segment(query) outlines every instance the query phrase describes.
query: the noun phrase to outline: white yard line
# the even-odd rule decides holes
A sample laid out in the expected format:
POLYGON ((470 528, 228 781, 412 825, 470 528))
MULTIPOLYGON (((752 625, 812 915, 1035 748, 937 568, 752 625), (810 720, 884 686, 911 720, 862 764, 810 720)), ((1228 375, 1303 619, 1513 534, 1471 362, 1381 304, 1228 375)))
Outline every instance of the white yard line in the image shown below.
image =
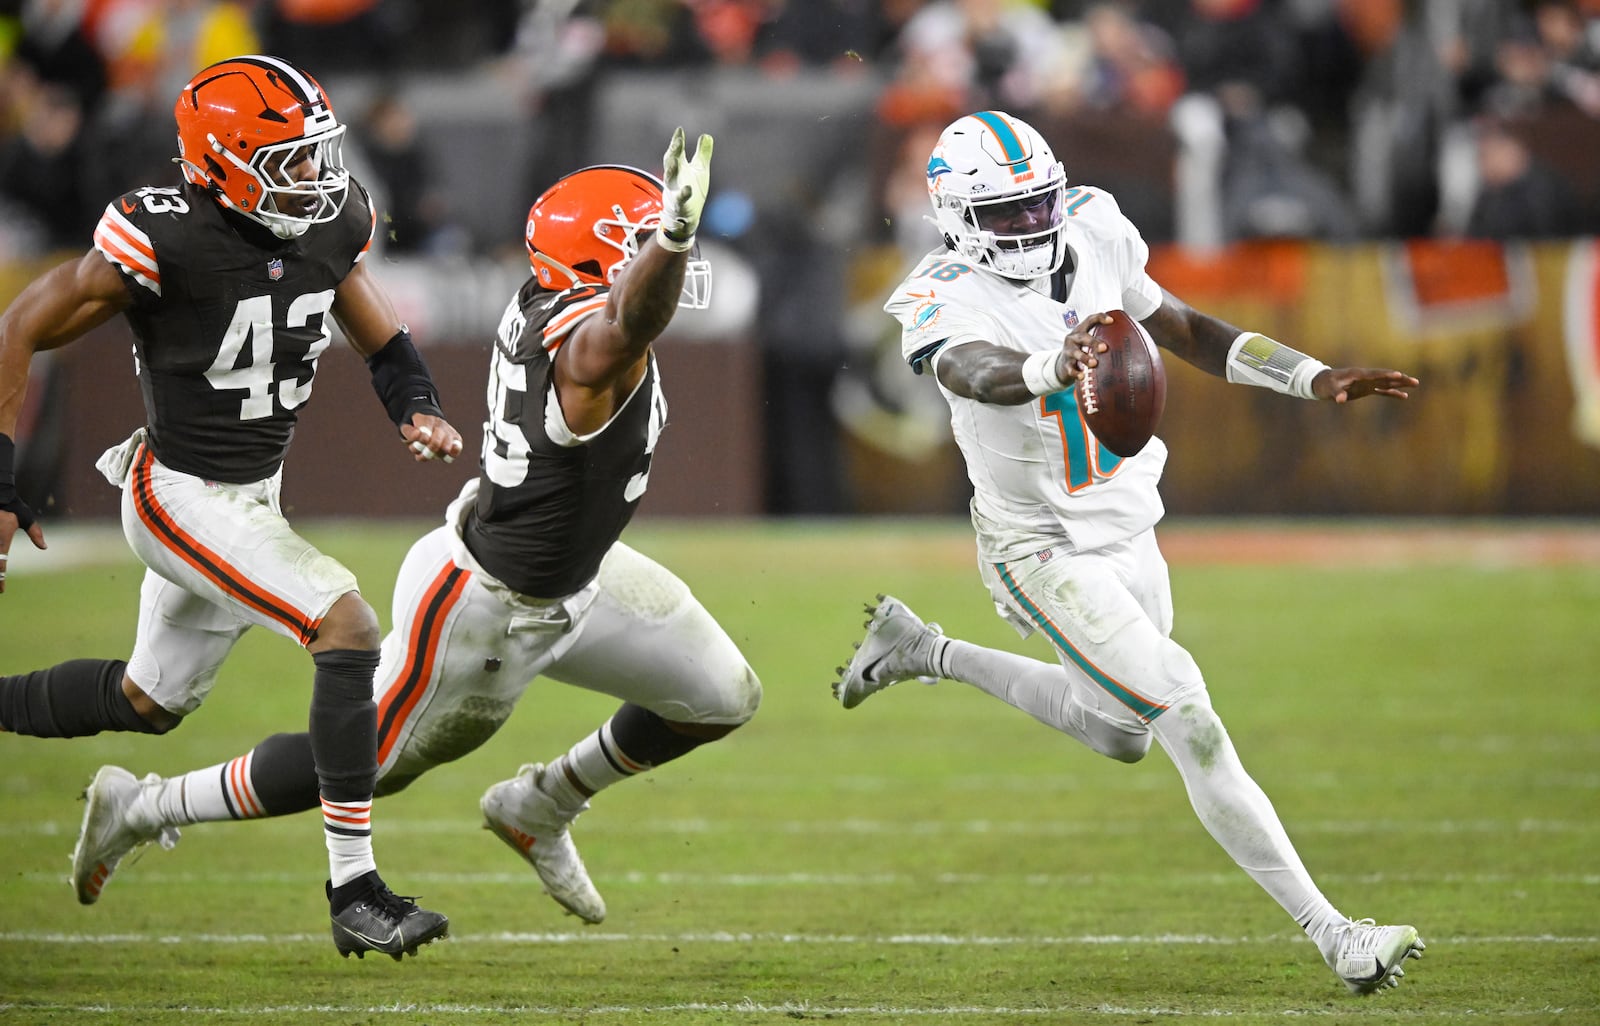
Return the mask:
MULTIPOLYGON (((1028 837, 1169 836, 1174 824, 1169 820, 1098 822, 1069 822, 1041 820, 908 821, 855 818, 828 820, 691 819, 646 819, 623 822, 584 824, 584 836, 695 835, 734 834, 745 836, 838 835, 920 837, 979 835, 1028 837)), ((1600 833, 1600 819, 1524 819, 1401 819, 1292 821, 1286 824, 1291 835, 1423 834, 1428 835, 1578 835, 1600 833)), ((481 820, 457 819, 408 819, 387 816, 375 832, 382 837, 460 833, 469 834, 481 829, 481 820)), ((0 823, 0 836, 76 836, 80 821, 76 820, 0 823)))
MULTIPOLYGON (((501 932, 451 934, 449 944, 529 946, 579 944, 710 944, 859 945, 893 947, 1128 946, 1144 947, 1281 945, 1287 943, 1310 943, 1302 933, 1287 933, 1253 936, 1225 936, 1201 934, 1162 934, 1150 935, 1088 934, 1061 936, 918 934, 867 935, 721 931, 668 933, 612 932, 587 930, 560 932, 501 932)), ((111 944, 209 945, 254 945, 327 944, 326 932, 277 934, 233 933, 166 934, 133 932, 73 933, 46 931, 0 931, 0 943, 44 944, 79 946, 111 944)), ((1427 937, 1431 946, 1459 947, 1473 945, 1600 945, 1600 935, 1527 935, 1427 937)))
MULTIPOLYGON (((1192 873, 1049 874, 1045 873, 910 873, 899 871, 844 873, 694 873, 628 870, 617 873, 593 872, 594 881, 609 887, 622 885, 725 888, 933 886, 967 886, 1024 885, 1042 887, 1090 887, 1154 881, 1187 888, 1209 886, 1252 888, 1255 884, 1244 872, 1192 873)), ((1344 885, 1515 886, 1600 887, 1600 874, 1403 874, 1381 873, 1353 874, 1328 873, 1317 876, 1320 883, 1344 885)), ((312 885, 323 877, 318 872, 163 872, 131 867, 116 877, 118 890, 133 886, 195 886, 312 885)), ((406 871, 405 880, 421 884, 539 886, 536 877, 526 870, 507 872, 448 872, 406 871)), ((66 874, 29 871, 18 875, 29 883, 53 885, 66 879, 66 874)))
MULTIPOLYGON (((728 1003, 705 1002, 653 1005, 560 1006, 519 1004, 466 1004, 448 1003, 365 1005, 323 1004, 212 1006, 129 1005, 107 1003, 83 1005, 0 1003, 0 1012, 62 1012, 112 1018, 121 1015, 158 1012, 164 1017, 192 1016, 203 1019, 225 1015, 260 1016, 266 1018, 315 1015, 364 1017, 392 1015, 481 1017, 486 1016, 652 1016, 699 1013, 793 1017, 797 1019, 848 1016, 934 1019, 977 1016, 1001 1018, 1023 1016, 1071 1017, 1060 1021, 1080 1021, 1097 1018, 1120 1019, 1178 1018, 1289 1017, 1341 1018, 1354 1014, 1350 1008, 1336 1006, 1287 1008, 1278 1010, 1165 1006, 1129 1007, 1107 1004, 1017 1006, 993 1005, 924 1006, 872 1005, 834 1005, 810 1002, 765 1003, 744 1001, 728 1003)), ((1383 1007, 1382 1017, 1427 1022, 1454 1022, 1483 1018, 1499 1021, 1533 1017, 1570 1018, 1575 1022, 1591 1023, 1600 1005, 1567 1008, 1550 1006, 1517 1010, 1496 1010, 1431 1006, 1421 1007, 1383 1007)))

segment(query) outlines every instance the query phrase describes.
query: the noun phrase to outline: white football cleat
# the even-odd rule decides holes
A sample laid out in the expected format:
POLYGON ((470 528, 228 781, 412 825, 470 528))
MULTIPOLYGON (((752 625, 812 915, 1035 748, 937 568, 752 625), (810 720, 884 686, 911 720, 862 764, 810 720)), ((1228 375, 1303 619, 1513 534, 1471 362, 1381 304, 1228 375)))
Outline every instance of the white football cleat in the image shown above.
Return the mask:
POLYGON ((1351 920, 1339 942, 1330 965, 1354 994, 1368 994, 1399 985, 1399 979, 1405 975, 1401 963, 1407 958, 1421 958, 1426 945, 1414 927, 1407 925, 1376 925, 1373 919, 1351 920))
POLYGON ((567 828, 588 805, 570 814, 561 811, 556 802, 538 786, 546 767, 536 763, 523 766, 516 777, 490 786, 479 803, 485 819, 485 827, 516 851, 533 867, 548 894, 569 912, 589 923, 600 923, 606 915, 605 902, 594 887, 567 828))
POLYGON ((150 774, 141 782, 125 769, 107 764, 100 769, 82 794, 87 803, 77 843, 73 852, 71 881, 80 903, 87 905, 95 903, 122 859, 135 849, 156 840, 163 849, 172 849, 179 839, 179 831, 174 827, 152 823, 150 809, 138 800, 145 790, 163 782, 157 774, 150 774))
POLYGON ((846 709, 854 708, 871 695, 903 680, 916 679, 925 684, 935 684, 938 679, 932 668, 933 641, 943 633, 938 624, 924 622, 898 599, 880 594, 877 606, 864 607, 871 615, 866 624, 867 632, 847 666, 836 668, 841 679, 832 686, 834 695, 846 709))

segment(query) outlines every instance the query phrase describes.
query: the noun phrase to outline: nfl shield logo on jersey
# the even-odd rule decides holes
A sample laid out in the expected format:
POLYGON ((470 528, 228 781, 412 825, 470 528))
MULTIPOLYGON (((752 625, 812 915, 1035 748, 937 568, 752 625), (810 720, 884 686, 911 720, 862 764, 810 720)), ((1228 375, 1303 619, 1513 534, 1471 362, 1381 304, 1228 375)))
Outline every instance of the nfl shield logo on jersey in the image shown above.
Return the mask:
POLYGON ((283 276, 284 270, 281 258, 272 258, 268 264, 268 270, 269 278, 275 281, 280 280, 283 276))
POLYGON ((1079 322, 1079 318, 1075 309, 1069 309, 1063 313, 1063 319, 1065 326, 1069 331, 1077 326, 1079 322))

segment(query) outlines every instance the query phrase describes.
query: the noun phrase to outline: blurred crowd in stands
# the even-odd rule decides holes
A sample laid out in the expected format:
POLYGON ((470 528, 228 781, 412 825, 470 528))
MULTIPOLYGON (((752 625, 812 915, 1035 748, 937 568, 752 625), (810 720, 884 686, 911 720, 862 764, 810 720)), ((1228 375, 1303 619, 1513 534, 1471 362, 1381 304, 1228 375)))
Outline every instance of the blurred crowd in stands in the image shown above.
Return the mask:
MULTIPOLYGON (((1032 120, 1056 139, 1080 128, 1090 145, 1057 142, 1074 179, 1144 193, 1125 204, 1149 237, 1210 244, 1251 237, 1358 238, 1429 235, 1534 238, 1594 232, 1600 200, 1600 0, 451 0, 12 0, 0 3, 0 186, 6 252, 82 245, 105 199, 133 183, 170 178, 170 110, 177 87, 200 65, 240 52, 270 52, 293 59, 324 79, 363 74, 393 79, 419 72, 496 76, 523 93, 531 111, 555 118, 612 70, 742 68, 778 79, 820 69, 878 81, 875 115, 911 167, 899 182, 895 154, 872 154, 882 213, 919 205, 915 172, 933 132, 961 112, 999 106, 1032 120), (1117 171, 1149 162, 1171 172, 1144 182, 1117 171)), ((437 196, 447 187, 420 156, 415 115, 381 89, 366 109, 341 111, 390 196, 398 248, 458 247, 437 196)), ((554 174, 590 158, 576 124, 535 157, 554 174)))
MULTIPOLYGON (((810 90, 818 80, 860 82, 863 110, 836 113, 866 126, 863 145, 830 144, 829 173, 753 186, 722 174, 705 229, 742 254, 762 280, 760 341, 769 373, 769 439, 792 458, 775 460, 768 504, 776 512, 835 512, 845 507, 829 421, 864 422, 931 397, 882 395, 906 375, 836 377, 842 366, 896 358, 893 345, 862 346, 885 327, 872 282, 891 283, 902 261, 933 246, 923 175, 928 151, 945 123, 973 109, 1003 108, 1031 121, 1053 140, 1072 180, 1108 188, 1149 240, 1202 248, 1267 237, 1347 241, 1399 237, 1534 239, 1600 233, 1600 0, 125 0, 0 0, 0 261, 84 249, 103 204, 133 185, 175 182, 172 107, 177 89, 200 66, 242 52, 268 52, 297 62, 329 85, 363 177, 380 195, 388 253, 458 256, 512 251, 521 245, 520 221, 495 242, 462 221, 451 201, 461 181, 400 82, 481 83, 539 125, 526 168, 493 168, 464 187, 503 182, 517 212, 558 175, 586 163, 624 159, 595 145, 596 96, 627 73, 735 74, 810 90), (333 83, 368 82, 348 94, 333 83)), ((878 418, 877 444, 915 449, 938 439, 939 409, 923 417, 878 418)), ((808 129, 746 142, 795 147, 793 165, 815 170, 818 134, 808 129)), ((692 102, 658 117, 700 131, 692 102)), ((733 168, 739 140, 718 136, 718 165, 733 168)))

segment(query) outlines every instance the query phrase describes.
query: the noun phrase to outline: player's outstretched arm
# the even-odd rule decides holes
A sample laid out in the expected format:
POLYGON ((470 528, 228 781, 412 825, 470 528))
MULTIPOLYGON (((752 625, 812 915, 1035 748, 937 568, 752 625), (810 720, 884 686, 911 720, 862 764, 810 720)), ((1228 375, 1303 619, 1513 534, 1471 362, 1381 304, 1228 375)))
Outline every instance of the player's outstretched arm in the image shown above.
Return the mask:
POLYGON ((91 250, 81 257, 59 265, 28 285, 0 316, 0 593, 5 592, 5 577, 12 541, 18 531, 24 532, 38 549, 46 548, 43 529, 28 506, 16 494, 14 476, 14 434, 26 392, 32 354, 64 346, 122 311, 132 302, 117 271, 99 252, 91 250))
POLYGON ((463 443, 458 431, 444 419, 436 388, 427 367, 411 341, 409 330, 400 322, 388 294, 363 264, 357 264, 341 283, 335 295, 333 314, 351 344, 366 360, 373 379, 374 388, 417 462, 438 459, 450 462, 461 453, 463 443))
POLYGON ((686 154, 684 129, 677 128, 663 159, 663 207, 659 229, 639 245, 638 254, 628 261, 612 284, 603 313, 579 322, 556 364, 556 380, 562 396, 562 406, 570 427, 581 434, 598 428, 611 415, 613 391, 630 389, 641 376, 648 347, 668 326, 678 306, 701 215, 709 189, 709 167, 713 149, 712 136, 700 135, 693 156, 686 154))
POLYGON ((1330 399, 1342 403, 1374 394, 1405 400, 1419 380, 1401 371, 1383 368, 1331 368, 1323 362, 1258 333, 1243 331, 1220 319, 1194 309, 1163 288, 1163 304, 1142 322, 1157 344, 1204 371, 1232 382, 1264 387, 1305 399, 1330 399))

